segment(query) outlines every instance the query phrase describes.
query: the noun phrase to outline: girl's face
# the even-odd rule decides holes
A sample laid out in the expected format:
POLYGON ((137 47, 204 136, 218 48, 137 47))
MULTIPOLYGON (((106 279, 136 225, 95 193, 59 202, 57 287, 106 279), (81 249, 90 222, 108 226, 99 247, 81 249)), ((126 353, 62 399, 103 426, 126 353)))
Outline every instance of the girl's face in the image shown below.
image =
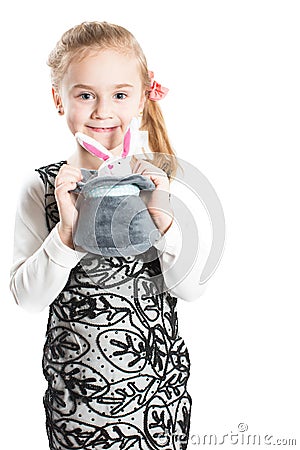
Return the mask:
POLYGON ((72 133, 81 132, 97 140, 109 150, 113 150, 122 143, 126 129, 133 117, 137 115, 143 108, 145 100, 145 92, 142 88, 142 84, 137 59, 133 56, 122 54, 112 50, 103 50, 96 52, 90 53, 81 60, 71 62, 62 80, 60 93, 53 92, 54 100, 66 116, 67 123, 72 133))

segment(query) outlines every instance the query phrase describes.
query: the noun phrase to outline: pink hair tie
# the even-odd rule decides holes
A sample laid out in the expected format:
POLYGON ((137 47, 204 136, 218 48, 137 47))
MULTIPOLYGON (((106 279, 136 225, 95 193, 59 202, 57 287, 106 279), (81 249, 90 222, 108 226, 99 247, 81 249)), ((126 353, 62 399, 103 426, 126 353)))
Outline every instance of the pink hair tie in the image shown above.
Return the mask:
POLYGON ((154 74, 152 71, 148 71, 149 75, 151 84, 151 87, 149 92, 149 96, 148 98, 153 101, 158 101, 164 98, 168 92, 169 90, 168 88, 164 87, 157 83, 154 79, 154 74))

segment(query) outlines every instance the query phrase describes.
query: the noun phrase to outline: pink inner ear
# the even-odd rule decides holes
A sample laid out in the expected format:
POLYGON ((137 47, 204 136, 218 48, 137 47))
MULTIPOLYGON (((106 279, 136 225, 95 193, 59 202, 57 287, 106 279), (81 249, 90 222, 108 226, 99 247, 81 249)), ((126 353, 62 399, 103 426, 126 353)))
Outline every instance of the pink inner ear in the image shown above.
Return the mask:
POLYGON ((102 152, 98 149, 92 145, 87 143, 88 142, 83 141, 82 143, 87 151, 88 151, 92 154, 105 161, 109 158, 109 156, 102 152))
POLYGON ((123 149, 121 157, 124 158, 128 155, 130 149, 131 133, 130 128, 129 128, 124 137, 123 144, 123 149))

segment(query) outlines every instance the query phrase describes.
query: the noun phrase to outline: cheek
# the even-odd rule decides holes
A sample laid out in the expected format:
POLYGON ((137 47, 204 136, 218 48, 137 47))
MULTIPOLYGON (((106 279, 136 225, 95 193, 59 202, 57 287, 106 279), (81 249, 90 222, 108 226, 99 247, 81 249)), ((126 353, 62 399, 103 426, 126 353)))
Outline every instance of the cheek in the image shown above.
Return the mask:
POLYGON ((132 99, 132 101, 127 104, 123 111, 124 115, 129 116, 133 116, 138 114, 140 109, 140 99, 138 98, 134 98, 136 99, 132 99))
POLYGON ((67 110, 67 111, 68 120, 71 122, 77 123, 83 120, 84 119, 86 119, 88 113, 87 108, 81 106, 80 108, 77 104, 72 104, 67 110))
POLYGON ((83 120, 81 117, 80 112, 72 110, 68 113, 66 115, 67 124, 71 132, 74 134, 78 131, 80 131, 82 127, 83 121, 83 120))

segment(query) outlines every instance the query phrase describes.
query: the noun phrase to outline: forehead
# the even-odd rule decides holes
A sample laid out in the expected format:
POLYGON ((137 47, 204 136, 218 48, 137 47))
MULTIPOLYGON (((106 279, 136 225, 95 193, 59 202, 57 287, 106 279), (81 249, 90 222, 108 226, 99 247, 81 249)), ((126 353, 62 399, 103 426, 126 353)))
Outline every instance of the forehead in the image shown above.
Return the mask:
POLYGON ((75 58, 71 61, 63 78, 63 85, 69 85, 69 87, 78 84, 84 84, 99 87, 106 87, 126 83, 131 84, 134 86, 141 87, 141 74, 138 59, 131 53, 121 53, 114 50, 107 49, 105 50, 94 50, 89 52, 80 58, 75 58))

